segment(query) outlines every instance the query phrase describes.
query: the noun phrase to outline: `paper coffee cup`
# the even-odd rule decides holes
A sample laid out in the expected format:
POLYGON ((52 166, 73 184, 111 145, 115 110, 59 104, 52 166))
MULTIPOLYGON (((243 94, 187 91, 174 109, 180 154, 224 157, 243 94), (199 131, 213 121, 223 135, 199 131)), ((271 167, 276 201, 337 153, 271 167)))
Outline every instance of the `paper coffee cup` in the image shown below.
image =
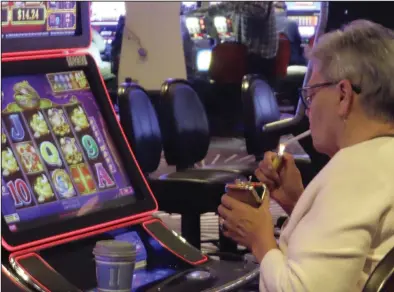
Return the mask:
POLYGON ((121 241, 112 240, 98 241, 92 253, 95 255, 96 266, 97 288, 99 292, 109 292, 113 291, 120 292, 130 292, 132 287, 133 273, 134 273, 136 254, 136 247, 130 243, 121 241))

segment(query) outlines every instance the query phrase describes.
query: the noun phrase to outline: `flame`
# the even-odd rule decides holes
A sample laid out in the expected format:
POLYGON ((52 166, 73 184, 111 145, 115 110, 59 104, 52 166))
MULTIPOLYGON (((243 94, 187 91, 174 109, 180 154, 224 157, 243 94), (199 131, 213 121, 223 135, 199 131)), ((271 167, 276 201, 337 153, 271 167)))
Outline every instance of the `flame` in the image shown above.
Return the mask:
POLYGON ((279 156, 283 156, 285 151, 286 145, 283 143, 282 142, 279 146, 278 156, 279 154, 279 156))

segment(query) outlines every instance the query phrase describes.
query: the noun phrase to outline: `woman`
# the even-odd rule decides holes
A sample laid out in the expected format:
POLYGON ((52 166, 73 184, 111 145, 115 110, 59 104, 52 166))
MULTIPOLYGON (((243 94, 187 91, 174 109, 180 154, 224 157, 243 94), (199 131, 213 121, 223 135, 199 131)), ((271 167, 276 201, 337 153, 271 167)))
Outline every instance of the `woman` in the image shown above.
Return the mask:
POLYGON ((273 233, 273 226, 267 199, 258 210, 224 195, 218 211, 224 222, 225 234, 249 248, 261 264, 260 291, 317 291, 321 292, 360 291, 375 266, 394 245, 394 84, 391 79, 394 75, 394 32, 372 22, 361 20, 350 24, 340 31, 325 34, 308 54, 314 68, 308 86, 300 90, 307 109, 314 146, 320 152, 330 155, 331 161, 304 190, 299 172, 291 156, 286 154, 282 167, 276 173, 272 168, 273 153, 267 153, 256 171, 257 178, 268 186, 272 198, 277 201, 290 216, 277 245, 273 233))

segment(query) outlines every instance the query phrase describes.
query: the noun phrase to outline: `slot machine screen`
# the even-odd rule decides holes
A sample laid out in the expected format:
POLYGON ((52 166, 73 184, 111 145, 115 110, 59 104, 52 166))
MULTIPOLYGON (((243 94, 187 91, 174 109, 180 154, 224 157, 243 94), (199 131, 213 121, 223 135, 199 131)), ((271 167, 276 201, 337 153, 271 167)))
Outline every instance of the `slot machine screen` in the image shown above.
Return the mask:
POLYGON ((75 35, 77 26, 76 1, 51 1, 47 2, 41 1, 30 2, 24 1, 16 2, 10 2, 2 2, 2 38, 22 38, 33 37, 54 36, 75 35))
POLYGON ((201 33, 200 20, 198 17, 187 17, 186 20, 186 26, 188 30, 190 35, 200 34, 201 33))
POLYGON ((315 35, 315 28, 316 30, 315 26, 299 26, 299 32, 302 37, 307 38, 311 37, 315 35))
POLYGON ((90 214, 134 202, 134 190, 119 154, 108 131, 108 126, 103 118, 84 71, 78 70, 44 74, 2 77, 1 149, 2 209, 3 217, 11 232, 16 233, 38 227, 90 214))
POLYGON ((197 52, 196 63, 197 70, 200 72, 207 72, 209 69, 211 63, 211 59, 212 53, 211 49, 202 49, 197 52))
POLYGON ((12 53, 26 51, 87 47, 90 42, 90 29, 89 18, 85 16, 89 14, 89 3, 84 1, 1 1, 2 49, 2 53, 12 53))
POLYGON ((216 16, 214 19, 214 24, 216 29, 219 34, 225 34, 229 31, 228 30, 227 18, 223 16, 216 16))

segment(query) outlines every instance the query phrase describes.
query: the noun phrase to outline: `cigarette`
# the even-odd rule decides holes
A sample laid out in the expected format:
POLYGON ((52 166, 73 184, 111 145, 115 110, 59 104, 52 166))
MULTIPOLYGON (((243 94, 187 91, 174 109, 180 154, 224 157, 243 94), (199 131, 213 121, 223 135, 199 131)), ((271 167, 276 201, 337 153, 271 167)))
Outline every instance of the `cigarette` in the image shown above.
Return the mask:
POLYGON ((307 130, 309 131, 305 131, 305 132, 298 135, 290 139, 279 146, 279 152, 281 148, 281 145, 284 145, 283 149, 284 148, 288 145, 298 141, 308 136, 310 136, 311 132, 311 130, 307 130))

